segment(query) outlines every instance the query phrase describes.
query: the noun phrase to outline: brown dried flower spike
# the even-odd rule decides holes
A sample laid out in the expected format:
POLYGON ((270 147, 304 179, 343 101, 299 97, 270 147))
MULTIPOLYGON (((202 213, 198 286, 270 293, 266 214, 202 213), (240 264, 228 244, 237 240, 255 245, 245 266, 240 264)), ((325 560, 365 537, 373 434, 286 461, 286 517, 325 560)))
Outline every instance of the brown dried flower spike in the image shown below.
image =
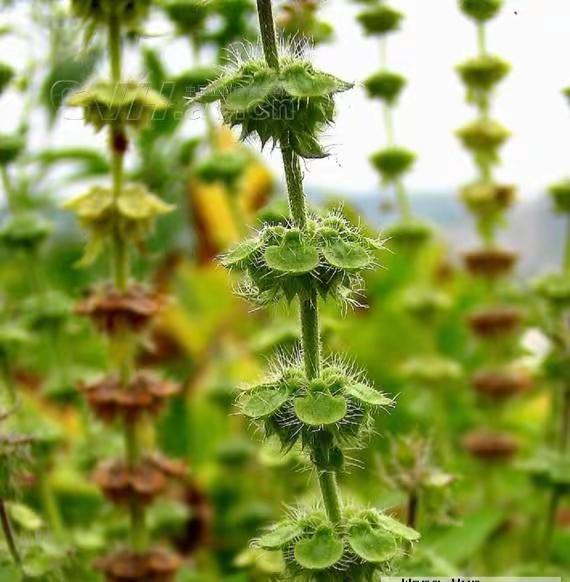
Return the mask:
POLYGON ((507 276, 512 272, 518 257, 515 253, 509 251, 498 249, 485 249, 477 251, 469 252, 464 255, 464 259, 467 269, 472 275, 485 278, 494 279, 507 276))
POLYGON ((527 374, 519 370, 504 370, 502 371, 483 371, 476 374, 472 380, 472 385, 477 392, 483 395, 496 399, 501 399, 508 398, 527 391, 532 387, 532 378, 527 374))
POLYGON ((475 313, 469 317, 469 324, 472 331, 476 336, 486 339, 493 339, 502 336, 512 334, 517 331, 522 320, 522 316, 519 309, 507 307, 498 307, 494 308, 489 308, 475 313))
POLYGON ((112 553, 100 559, 95 562, 96 568, 104 574, 107 581, 112 582, 131 582, 135 581, 154 582, 170 582, 174 580, 176 573, 182 565, 182 559, 177 555, 160 548, 155 548, 143 553, 136 553, 125 550, 112 553))
POLYGON ((160 310, 164 302, 163 298, 157 294, 149 291, 138 285, 134 285, 122 292, 110 286, 97 290, 92 291, 90 295, 78 304, 76 310, 78 314, 89 316, 100 331, 108 335, 114 335, 126 330, 134 332, 141 331, 160 310))
POLYGON ((166 489, 169 479, 182 479, 186 473, 186 468, 183 463, 171 460, 156 455, 145 459, 137 466, 131 467, 123 460, 106 461, 97 468, 93 476, 94 482, 100 487, 107 498, 114 504, 123 505, 134 502, 140 505, 148 505, 166 489))
POLYGON ((518 452, 519 446, 518 441, 510 435, 503 433, 495 432, 484 429, 480 429, 472 432, 465 436, 463 443, 464 447, 475 457, 481 461, 486 462, 505 462, 509 460, 518 452))
POLYGON ((134 376, 127 386, 122 386, 117 376, 108 376, 90 384, 83 388, 88 402, 97 417, 106 422, 114 422, 119 416, 124 422, 134 423, 144 414, 157 414, 161 411, 166 400, 180 391, 180 386, 158 377, 147 371, 141 371, 134 376))

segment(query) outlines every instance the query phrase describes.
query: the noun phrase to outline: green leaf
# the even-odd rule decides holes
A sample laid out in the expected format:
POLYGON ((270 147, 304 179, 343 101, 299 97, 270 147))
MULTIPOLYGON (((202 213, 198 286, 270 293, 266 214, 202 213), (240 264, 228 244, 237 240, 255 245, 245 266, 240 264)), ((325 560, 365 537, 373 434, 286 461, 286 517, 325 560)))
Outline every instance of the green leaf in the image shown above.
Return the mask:
POLYGON ((290 95, 299 99, 315 97, 325 97, 350 89, 352 85, 338 79, 331 75, 308 70, 307 66, 303 63, 294 63, 283 70, 281 77, 281 83, 285 91, 290 95))
POLYGON ((334 396, 320 392, 316 392, 303 397, 297 398, 294 405, 297 416, 304 423, 311 426, 317 426, 333 424, 341 420, 346 416, 347 410, 347 402, 343 396, 334 396))
POLYGON ((377 515, 376 518, 377 523, 385 530, 401 538, 403 538, 409 541, 417 541, 421 537, 420 533, 409 527, 397 520, 387 515, 377 515))
POLYGON ((394 537, 388 533, 375 529, 369 524, 365 522, 358 522, 350 527, 348 535, 348 541, 351 548, 359 557, 368 562, 380 563, 388 561, 394 558, 398 552, 398 545, 394 537))
POLYGON ((251 418, 260 418, 268 416, 278 410, 287 400, 289 396, 287 389, 285 387, 269 386, 261 386, 252 389, 245 394, 242 404, 242 410, 243 414, 251 418))
POLYGON ((341 559, 344 551, 344 547, 343 543, 334 533, 331 529, 321 526, 311 538, 300 541, 295 546, 294 553, 296 561, 304 568, 312 570, 323 570, 331 567, 341 559))
POLYGON ((393 400, 367 384, 361 383, 355 383, 347 386, 345 390, 347 394, 367 404, 374 406, 389 406, 393 405, 393 400))
POLYGON ((259 538, 258 543, 260 547, 271 550, 280 548, 296 539, 303 534, 303 530, 297 524, 290 522, 282 522, 266 533, 259 538))
POLYGON ((33 532, 40 530, 44 525, 43 521, 39 515, 27 506, 19 503, 9 503, 9 514, 13 521, 25 530, 33 532))
POLYGON ((344 241, 341 237, 337 237, 327 240, 323 253, 326 259, 331 265, 340 269, 355 270, 362 269, 370 266, 372 259, 366 250, 362 246, 357 243, 344 241))
POLYGON ((319 263, 319 258, 318 253, 315 247, 308 244, 304 241, 299 231, 289 231, 286 234, 281 245, 268 247, 265 252, 265 260, 268 266, 277 271, 294 274, 302 274, 307 273, 315 269, 319 263))

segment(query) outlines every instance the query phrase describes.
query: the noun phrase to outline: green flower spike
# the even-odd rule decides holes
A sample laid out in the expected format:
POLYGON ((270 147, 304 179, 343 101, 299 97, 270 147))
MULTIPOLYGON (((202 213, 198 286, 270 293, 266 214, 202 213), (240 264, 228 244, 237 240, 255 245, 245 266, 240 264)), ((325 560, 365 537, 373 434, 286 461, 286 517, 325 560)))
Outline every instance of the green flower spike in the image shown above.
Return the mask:
POLYGON ((291 301, 296 297, 311 298, 315 289, 322 298, 332 297, 344 302, 353 302, 361 286, 361 272, 372 268, 376 265, 375 254, 383 245, 382 241, 368 238, 338 213, 333 213, 323 218, 311 218, 303 230, 285 225, 267 225, 254 237, 241 242, 222 258, 223 265, 241 271, 246 275, 242 293, 255 304, 269 304, 281 298, 291 301))
POLYGON ((465 147, 479 157, 489 161, 498 162, 498 151, 510 136, 510 132, 502 125, 495 121, 487 119, 479 119, 465 126, 457 131, 457 135, 465 147))
POLYGON ((333 527, 324 513, 318 510, 294 513, 284 520, 275 525, 255 542, 256 547, 271 551, 281 550, 284 556, 288 574, 291 578, 311 572, 311 580, 340 582, 346 580, 363 581, 372 579, 374 572, 387 570, 391 562, 401 554, 400 548, 404 542, 416 542, 420 537, 419 533, 379 511, 370 509, 354 509, 349 507, 345 509, 342 522, 333 527))
POLYGON ((401 75, 387 71, 380 71, 365 80, 364 85, 370 98, 377 98, 391 105, 396 102, 406 84, 406 79, 401 75))
POLYGON ((472 91, 480 91, 487 92, 491 90, 509 74, 511 67, 509 63, 497 56, 491 55, 482 55, 477 57, 470 59, 458 66, 457 70, 464 84, 472 91))
POLYGON ((143 127, 149 123, 156 112, 164 111, 168 106, 168 101, 148 86, 134 81, 117 84, 99 79, 88 88, 72 95, 68 101, 68 106, 84 108, 85 122, 94 126, 98 131, 108 125, 128 125, 138 128, 143 127))
POLYGON ((548 191, 553 200, 555 208, 558 213, 565 214, 570 213, 570 179, 566 179, 551 186, 548 191))
POLYGON ((365 30, 366 34, 371 35, 384 35, 395 31, 399 29, 403 17, 402 13, 383 3, 367 9, 360 13, 357 18, 365 30))
POLYGON ((141 244, 152 228, 154 219, 171 211, 172 207, 146 190, 145 186, 138 184, 133 184, 125 187, 118 198, 114 200, 112 190, 102 187, 94 187, 85 194, 79 196, 64 204, 65 208, 75 213, 80 223, 89 234, 90 238, 82 263, 89 264, 98 257, 105 243, 111 240, 117 233, 124 240, 137 244, 141 244))
POLYGON ((371 156, 371 161, 374 166, 380 173, 385 183, 390 183, 399 179, 412 168, 417 156, 412 152, 406 149, 398 147, 392 147, 381 150, 371 156))
POLYGON ((363 434, 370 426, 376 413, 393 405, 393 400, 369 385, 362 376, 338 362, 332 362, 324 368, 320 377, 315 380, 308 380, 301 362, 294 359, 293 363, 277 362, 267 380, 262 383, 245 389, 240 397, 240 406, 243 414, 262 425, 268 439, 276 435, 284 450, 289 450, 298 443, 308 452, 316 466, 322 470, 339 470, 343 462, 341 447, 347 443, 357 443, 363 434), (332 450, 326 459, 321 456, 323 442, 332 450))
POLYGON ((195 34, 202 32, 203 26, 211 11, 211 3, 207 0, 169 0, 162 6, 170 20, 175 24, 178 31, 181 35, 195 34))
POLYGON ((32 213, 22 213, 10 217, 0 230, 0 244, 11 250, 22 250, 28 252, 34 252, 41 244, 51 232, 52 228, 51 224, 32 213))
POLYGON ((7 64, 0 62, 0 96, 4 92, 14 77, 15 74, 13 69, 7 64))
POLYGON ((283 56, 279 71, 270 67, 261 59, 247 61, 236 68, 227 70, 220 78, 202 91, 193 101, 204 103, 220 102, 223 119, 228 126, 241 126, 243 139, 257 134, 263 146, 269 142, 276 144, 286 137, 293 151, 303 158, 321 158, 327 155, 318 141, 320 132, 333 122, 334 110, 334 95, 349 89, 352 85, 327 74, 316 71, 310 62, 283 56))
POLYGON ((19 134, 14 134, 8 135, 4 134, 0 134, 0 165, 7 165, 13 162, 22 152, 25 146, 25 142, 24 137, 19 134))
POLYGON ((151 0, 72 0, 71 3, 74 14, 78 17, 100 26, 107 26, 111 17, 115 17, 124 25, 130 28, 136 28, 148 15, 151 4, 151 0))
POLYGON ((479 22, 484 22, 490 20, 496 16, 502 7, 503 1, 501 0, 459 0, 459 4, 462 11, 469 17, 479 22))

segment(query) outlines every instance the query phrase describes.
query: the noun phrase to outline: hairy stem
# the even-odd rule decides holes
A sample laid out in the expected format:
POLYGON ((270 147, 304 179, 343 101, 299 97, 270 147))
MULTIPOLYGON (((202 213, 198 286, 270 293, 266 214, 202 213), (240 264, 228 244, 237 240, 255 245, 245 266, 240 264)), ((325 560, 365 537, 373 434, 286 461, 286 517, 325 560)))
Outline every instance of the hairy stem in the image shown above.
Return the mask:
POLYGON ((286 179, 289 203, 290 210, 293 221, 296 226, 300 228, 304 228, 307 220, 307 215, 305 195, 303 185, 303 176, 299 158, 291 148, 289 137, 287 134, 281 141, 281 146, 283 162, 286 179))
POLYGON ((340 498, 335 473, 326 471, 324 471, 319 473, 319 481, 321 493, 327 514, 330 520, 334 524, 338 524, 341 520, 342 516, 340 502, 340 498))
POLYGON ((20 568, 22 564, 22 561, 17 547, 15 538, 6 506, 5 501, 0 498, 0 523, 6 542, 8 549, 13 560, 20 568))
POLYGON ((277 70, 280 68, 273 15, 272 9, 271 0, 257 0, 257 7, 262 41, 265 58, 269 66, 277 70))
POLYGON ((300 312, 302 332, 302 343, 305 368, 308 379, 312 379, 317 378, 320 374, 321 362, 321 352, 319 323, 318 302, 316 291, 312 291, 311 297, 300 300, 300 312))

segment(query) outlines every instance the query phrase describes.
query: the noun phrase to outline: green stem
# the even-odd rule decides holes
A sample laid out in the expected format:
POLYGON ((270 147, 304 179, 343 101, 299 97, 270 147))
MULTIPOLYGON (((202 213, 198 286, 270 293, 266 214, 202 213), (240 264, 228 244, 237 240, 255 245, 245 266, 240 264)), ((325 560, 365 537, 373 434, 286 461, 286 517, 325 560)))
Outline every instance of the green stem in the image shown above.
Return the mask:
POLYGON ((272 9, 271 0, 257 0, 257 7, 263 48, 266 61, 269 66, 277 70, 280 68, 273 15, 272 9))
POLYGON ((319 324, 318 299, 316 291, 312 291, 311 296, 300 300, 300 310, 302 333, 302 339, 303 355, 306 373, 309 380, 316 378, 320 375, 321 367, 321 345, 319 324))
POLYGON ((392 148, 395 144, 395 137, 393 117, 392 107, 388 104, 384 104, 383 108, 387 146, 392 148))
POLYGON ((478 45, 479 51, 480 56, 484 56, 487 54, 486 39, 486 30, 485 23, 479 22, 477 26, 478 45))
POLYGON ((342 518, 340 499, 335 473, 326 471, 319 472, 319 483, 322 496, 326 511, 330 521, 334 524, 339 524, 342 518))
POLYGON ((395 183, 395 187, 396 195, 401 216, 402 220, 407 221, 411 219, 412 215, 411 203, 409 199, 403 182, 401 178, 398 178, 395 183))
POLYGON ((122 55, 121 50, 121 30, 120 19, 117 14, 111 14, 109 21, 108 37, 111 74, 112 81, 117 84, 121 82, 122 55))
POLYGON ((290 145, 289 134, 281 140, 281 146, 284 169, 286 178, 288 195, 290 211, 295 225, 300 228, 306 227, 307 215, 305 195, 303 185, 303 176, 299 158, 292 149, 290 145))
POLYGON ((44 511, 51 530, 56 538, 60 540, 64 539, 65 535, 65 531, 59 507, 55 498, 53 492, 49 479, 48 472, 45 467, 39 467, 37 476, 38 480, 38 488, 42 505, 44 511))
POLYGON ((566 274, 570 274, 570 217, 567 217, 566 232, 565 250, 563 267, 566 274))
POLYGON ((17 547, 15 538, 6 506, 5 501, 0 498, 0 522, 7 546, 14 563, 18 565, 21 569, 22 561, 17 547))
POLYGON ((560 491, 558 489, 554 489, 551 493, 548 505, 547 516, 542 549, 542 554, 543 562, 547 561, 549 556, 556 522, 556 517, 558 513, 558 510, 561 499, 560 491))

